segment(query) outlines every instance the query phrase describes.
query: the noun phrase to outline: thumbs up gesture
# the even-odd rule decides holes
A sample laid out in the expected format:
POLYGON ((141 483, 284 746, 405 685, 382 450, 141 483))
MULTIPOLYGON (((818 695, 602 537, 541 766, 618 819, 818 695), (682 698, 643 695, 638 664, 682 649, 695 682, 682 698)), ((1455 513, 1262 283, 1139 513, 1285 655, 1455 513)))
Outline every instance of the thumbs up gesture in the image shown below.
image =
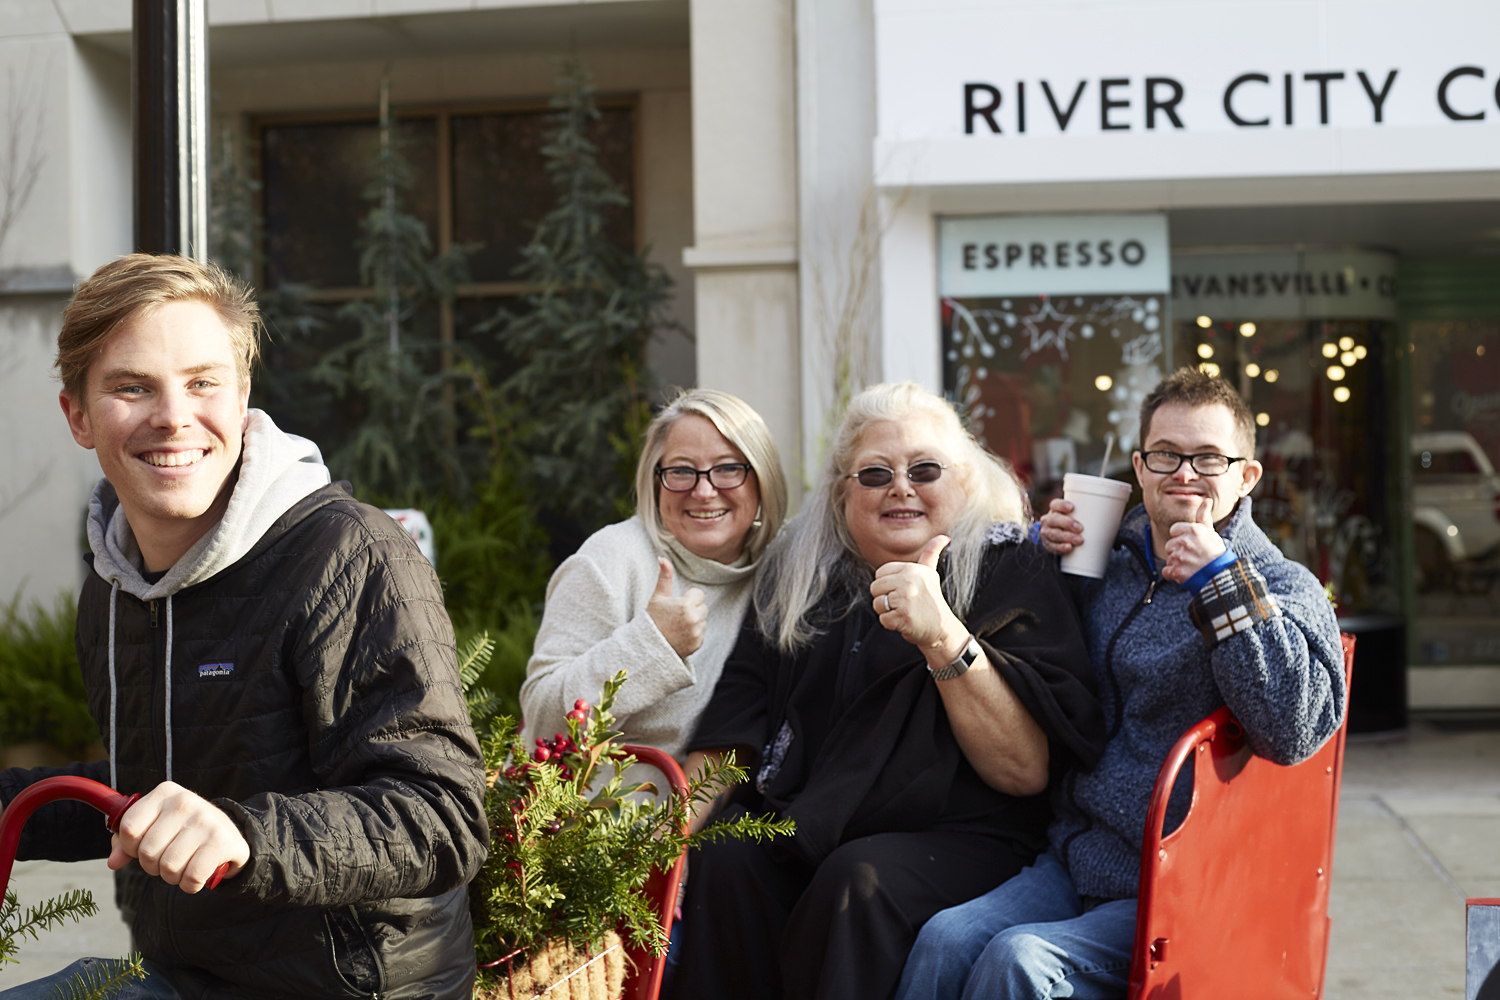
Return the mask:
POLYGON ((950 537, 942 534, 933 536, 920 552, 916 562, 892 561, 879 567, 870 588, 874 608, 885 628, 898 632, 909 642, 922 649, 944 645, 954 633, 967 635, 967 630, 952 611, 943 595, 936 567, 941 552, 951 541, 950 537))
POLYGON ((1227 547, 1214 528, 1211 514, 1212 500, 1205 496, 1192 521, 1177 522, 1171 526, 1170 537, 1163 548, 1168 558, 1162 569, 1162 578, 1178 583, 1184 583, 1200 569, 1226 551, 1227 547))
POLYGON ((646 610, 661 633, 679 656, 686 658, 701 647, 705 631, 707 612, 703 591, 695 587, 689 589, 680 597, 673 597, 674 568, 668 558, 660 557, 659 562, 659 576, 646 610))

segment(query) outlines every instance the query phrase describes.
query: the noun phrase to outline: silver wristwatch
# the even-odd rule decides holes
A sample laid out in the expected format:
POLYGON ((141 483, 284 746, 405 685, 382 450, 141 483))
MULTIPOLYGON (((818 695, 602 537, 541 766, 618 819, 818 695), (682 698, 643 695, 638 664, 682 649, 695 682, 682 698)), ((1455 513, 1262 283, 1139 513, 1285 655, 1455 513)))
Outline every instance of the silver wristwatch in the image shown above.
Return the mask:
POLYGON ((942 668, 934 670, 929 666, 930 675, 936 681, 944 681, 956 678, 964 674, 982 654, 982 650, 975 638, 970 634, 967 644, 958 657, 942 668))

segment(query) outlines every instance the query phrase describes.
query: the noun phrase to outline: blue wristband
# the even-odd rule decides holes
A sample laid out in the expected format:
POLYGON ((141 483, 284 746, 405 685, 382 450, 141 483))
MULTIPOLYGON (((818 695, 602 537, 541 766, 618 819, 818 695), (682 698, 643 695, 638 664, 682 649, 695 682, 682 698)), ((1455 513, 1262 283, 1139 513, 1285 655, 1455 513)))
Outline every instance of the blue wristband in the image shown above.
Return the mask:
POLYGON ((1238 556, 1231 550, 1227 548, 1225 552, 1201 568, 1185 581, 1184 586, 1196 592, 1201 590, 1215 576, 1229 566, 1238 561, 1238 556))

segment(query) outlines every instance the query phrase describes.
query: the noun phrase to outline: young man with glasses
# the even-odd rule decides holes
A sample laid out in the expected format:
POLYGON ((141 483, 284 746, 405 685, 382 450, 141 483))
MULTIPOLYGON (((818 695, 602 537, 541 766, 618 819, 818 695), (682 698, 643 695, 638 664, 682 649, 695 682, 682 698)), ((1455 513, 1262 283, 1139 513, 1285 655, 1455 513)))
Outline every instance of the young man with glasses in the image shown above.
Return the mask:
MULTIPOLYGON (((1125 997, 1133 939, 1141 846, 1150 792, 1168 750, 1189 726, 1226 703, 1240 721, 1254 752, 1282 764, 1296 763, 1314 753, 1341 725, 1347 701, 1338 626, 1320 584, 1307 569, 1286 559, 1252 519, 1250 494, 1263 473, 1254 457, 1255 427, 1250 410, 1228 382, 1185 367, 1164 380, 1146 397, 1141 410, 1142 449, 1132 456, 1144 503, 1125 514, 1102 581, 1073 580, 1108 729, 1104 756, 1094 770, 1073 772, 1052 785, 1053 818, 1048 849, 1033 866, 986 896, 938 914, 923 929, 903 975, 898 998, 1054 997, 1125 997)), ((1055 500, 1040 523, 1040 541, 1054 555, 1106 540, 1086 539, 1068 501, 1055 500)), ((1171 827, 1186 813, 1190 786, 1179 781, 1168 813, 1171 827)))

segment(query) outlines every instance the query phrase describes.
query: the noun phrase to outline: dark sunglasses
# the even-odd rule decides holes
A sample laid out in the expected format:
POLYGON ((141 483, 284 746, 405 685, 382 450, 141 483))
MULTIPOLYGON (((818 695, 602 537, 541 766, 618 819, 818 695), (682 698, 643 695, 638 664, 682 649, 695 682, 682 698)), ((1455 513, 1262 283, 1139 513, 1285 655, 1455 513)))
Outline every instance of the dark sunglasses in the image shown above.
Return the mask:
MULTIPOLYGON (((897 471, 885 466, 868 466, 852 474, 848 478, 854 478, 864 487, 874 489, 889 487, 894 481, 897 471)), ((937 481, 947 466, 934 461, 923 461, 906 468, 903 473, 908 481, 914 485, 928 484, 937 481)))

